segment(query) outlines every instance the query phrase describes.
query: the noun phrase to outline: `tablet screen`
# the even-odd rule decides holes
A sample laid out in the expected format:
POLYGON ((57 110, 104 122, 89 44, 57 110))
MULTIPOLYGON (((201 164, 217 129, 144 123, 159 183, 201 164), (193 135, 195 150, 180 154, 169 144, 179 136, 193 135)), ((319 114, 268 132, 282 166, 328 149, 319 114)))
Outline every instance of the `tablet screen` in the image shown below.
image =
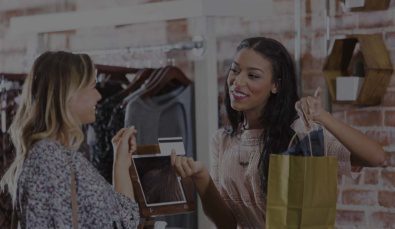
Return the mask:
POLYGON ((175 171, 171 164, 170 156, 159 155, 134 155, 133 158, 139 181, 140 181, 146 205, 149 207, 154 206, 168 205, 186 203, 186 200, 183 188, 180 180, 181 178, 177 176, 175 171))

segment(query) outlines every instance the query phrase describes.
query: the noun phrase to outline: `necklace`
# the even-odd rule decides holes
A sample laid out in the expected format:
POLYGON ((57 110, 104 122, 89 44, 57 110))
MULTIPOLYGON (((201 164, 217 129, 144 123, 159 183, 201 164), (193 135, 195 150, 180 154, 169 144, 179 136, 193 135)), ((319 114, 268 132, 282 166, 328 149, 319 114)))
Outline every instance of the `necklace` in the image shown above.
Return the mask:
POLYGON ((243 124, 241 131, 238 135, 238 140, 239 140, 237 149, 238 159, 238 164, 244 168, 248 167, 252 158, 256 152, 254 151, 258 150, 258 152, 260 147, 259 139, 252 136, 241 136, 244 134, 248 134, 244 131, 246 131, 243 124), (258 149, 253 148, 258 147, 258 149))
POLYGON ((247 160, 245 155, 242 156, 242 154, 247 154, 244 152, 242 153, 240 150, 240 145, 239 147, 239 153, 238 151, 239 157, 239 164, 244 168, 248 166, 249 164, 249 158, 250 158, 249 156, 247 160))
POLYGON ((242 139, 242 135, 246 129, 245 123, 243 123, 240 129, 240 132, 238 138, 239 139, 238 146, 238 151, 237 149, 239 165, 245 168, 249 165, 249 158, 244 154, 246 154, 245 150, 241 151, 241 145, 243 144, 242 139))

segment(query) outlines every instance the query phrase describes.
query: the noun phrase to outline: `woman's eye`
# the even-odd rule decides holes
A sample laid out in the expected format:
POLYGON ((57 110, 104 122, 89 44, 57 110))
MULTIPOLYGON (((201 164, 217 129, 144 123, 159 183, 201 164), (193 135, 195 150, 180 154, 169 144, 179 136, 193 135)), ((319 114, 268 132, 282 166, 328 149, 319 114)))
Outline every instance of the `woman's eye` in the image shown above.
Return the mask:
POLYGON ((258 75, 253 74, 249 74, 249 77, 253 79, 257 79, 261 77, 258 75))

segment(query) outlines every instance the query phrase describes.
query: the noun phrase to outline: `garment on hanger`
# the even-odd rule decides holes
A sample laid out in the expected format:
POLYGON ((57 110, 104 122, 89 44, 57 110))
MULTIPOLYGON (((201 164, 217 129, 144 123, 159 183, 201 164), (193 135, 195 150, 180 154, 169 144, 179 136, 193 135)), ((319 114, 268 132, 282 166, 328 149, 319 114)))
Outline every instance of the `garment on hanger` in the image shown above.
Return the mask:
MULTIPOLYGON (((112 147, 111 138, 109 139, 108 135, 109 131, 108 126, 108 120, 110 120, 112 112, 114 108, 123 99, 118 96, 111 96, 113 97, 106 98, 99 104, 96 107, 96 121, 90 125, 94 131, 90 131, 90 134, 95 136, 95 142, 90 141, 89 143, 92 149, 92 161, 93 165, 97 168, 100 173, 108 182, 112 183, 112 175, 105 172, 109 170, 109 166, 106 159, 108 156, 108 152, 112 152, 112 147)), ((112 170, 112 163, 111 165, 111 172, 112 170)))
MULTIPOLYGON (((16 113, 18 105, 17 101, 21 92, 22 86, 21 79, 17 78, 19 79, 8 81, 13 83, 13 87, 6 90, 3 87, 0 91, 0 157, 0 178, 5 174, 6 170, 14 159, 15 155, 14 148, 9 135, 8 130, 13 118, 16 113)), ((13 209, 12 204, 11 197, 8 192, 0 192, 0 212, 3 214, 0 214, 0 228, 11 228, 11 217, 13 213, 13 209)))
MULTIPOLYGON (((125 128, 134 125, 138 131, 137 138, 137 144, 158 144, 158 138, 163 137, 175 137, 182 136, 186 150, 186 156, 195 158, 193 138, 194 140, 193 115, 193 85, 179 87, 172 91, 162 95, 144 99, 139 97, 135 100, 128 103, 126 107, 125 122, 125 128)), ((172 216, 158 217, 155 219, 166 221, 169 227, 186 228, 195 228, 197 224, 196 213, 185 214, 172 216)))
POLYGON ((139 98, 127 104, 125 118, 125 127, 135 126, 139 133, 137 136, 137 144, 158 144, 158 138, 167 137, 175 137, 182 136, 185 144, 187 156, 194 156, 193 151, 193 127, 192 123, 193 117, 193 107, 192 100, 193 90, 192 85, 181 89, 183 90, 177 89, 174 91, 164 95, 145 99, 139 98))
MULTIPOLYGON (((95 154, 95 161, 98 169, 103 176, 111 183, 112 179, 113 161, 114 157, 111 140, 114 135, 122 128, 124 127, 124 119, 125 113, 123 105, 123 100, 121 99, 118 104, 114 105, 110 102, 99 109, 98 113, 100 117, 96 122, 101 122, 100 126, 97 125, 98 123, 87 133, 91 136, 86 138, 87 140, 94 150, 95 154), (106 110, 111 115, 104 115, 100 113, 106 110), (100 128, 106 131, 99 133, 95 132, 100 128)), ((129 100, 133 101, 133 98, 137 98, 144 90, 144 86, 130 95, 129 100)), ((115 102, 116 98, 112 101, 115 102)))
MULTIPOLYGON (((108 75, 110 70, 116 72, 114 77, 106 78, 106 82, 100 84, 100 93, 104 92, 106 94, 102 95, 102 99, 96 107, 96 121, 87 128, 86 135, 86 140, 91 152, 91 160, 93 164, 104 178, 109 182, 112 183, 113 151, 111 139, 117 132, 117 131, 123 127, 123 115, 119 124, 118 125, 116 117, 112 118, 117 111, 122 108, 122 104, 125 98, 132 95, 135 89, 140 90, 138 84, 143 81, 139 78, 144 79, 145 75, 150 73, 153 69, 141 69, 137 71, 137 85, 135 81, 126 86, 125 76, 116 71, 120 67, 113 68, 106 66, 104 70, 106 70, 108 75), (112 81, 113 78, 115 82, 112 81)), ((124 74, 135 71, 137 69, 126 69, 120 68, 121 71, 127 71, 122 73, 124 74)))

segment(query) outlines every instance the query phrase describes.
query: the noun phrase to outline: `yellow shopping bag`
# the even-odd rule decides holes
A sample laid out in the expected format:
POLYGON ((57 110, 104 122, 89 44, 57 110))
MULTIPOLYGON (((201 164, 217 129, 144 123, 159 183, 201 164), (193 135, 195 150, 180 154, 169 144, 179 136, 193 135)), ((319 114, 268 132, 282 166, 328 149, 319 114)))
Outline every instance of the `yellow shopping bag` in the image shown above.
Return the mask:
POLYGON ((337 185, 337 161, 335 157, 327 156, 318 156, 320 157, 309 156, 305 157, 301 156, 279 155, 271 154, 269 164, 266 221, 266 229, 300 228, 329 229, 334 227, 336 215, 337 185))
POLYGON ((269 165, 268 189, 267 198, 266 221, 266 228, 270 229, 293 228, 326 228, 324 229, 334 228, 336 215, 337 179, 337 162, 335 157, 304 157, 284 155, 271 155, 269 165))

